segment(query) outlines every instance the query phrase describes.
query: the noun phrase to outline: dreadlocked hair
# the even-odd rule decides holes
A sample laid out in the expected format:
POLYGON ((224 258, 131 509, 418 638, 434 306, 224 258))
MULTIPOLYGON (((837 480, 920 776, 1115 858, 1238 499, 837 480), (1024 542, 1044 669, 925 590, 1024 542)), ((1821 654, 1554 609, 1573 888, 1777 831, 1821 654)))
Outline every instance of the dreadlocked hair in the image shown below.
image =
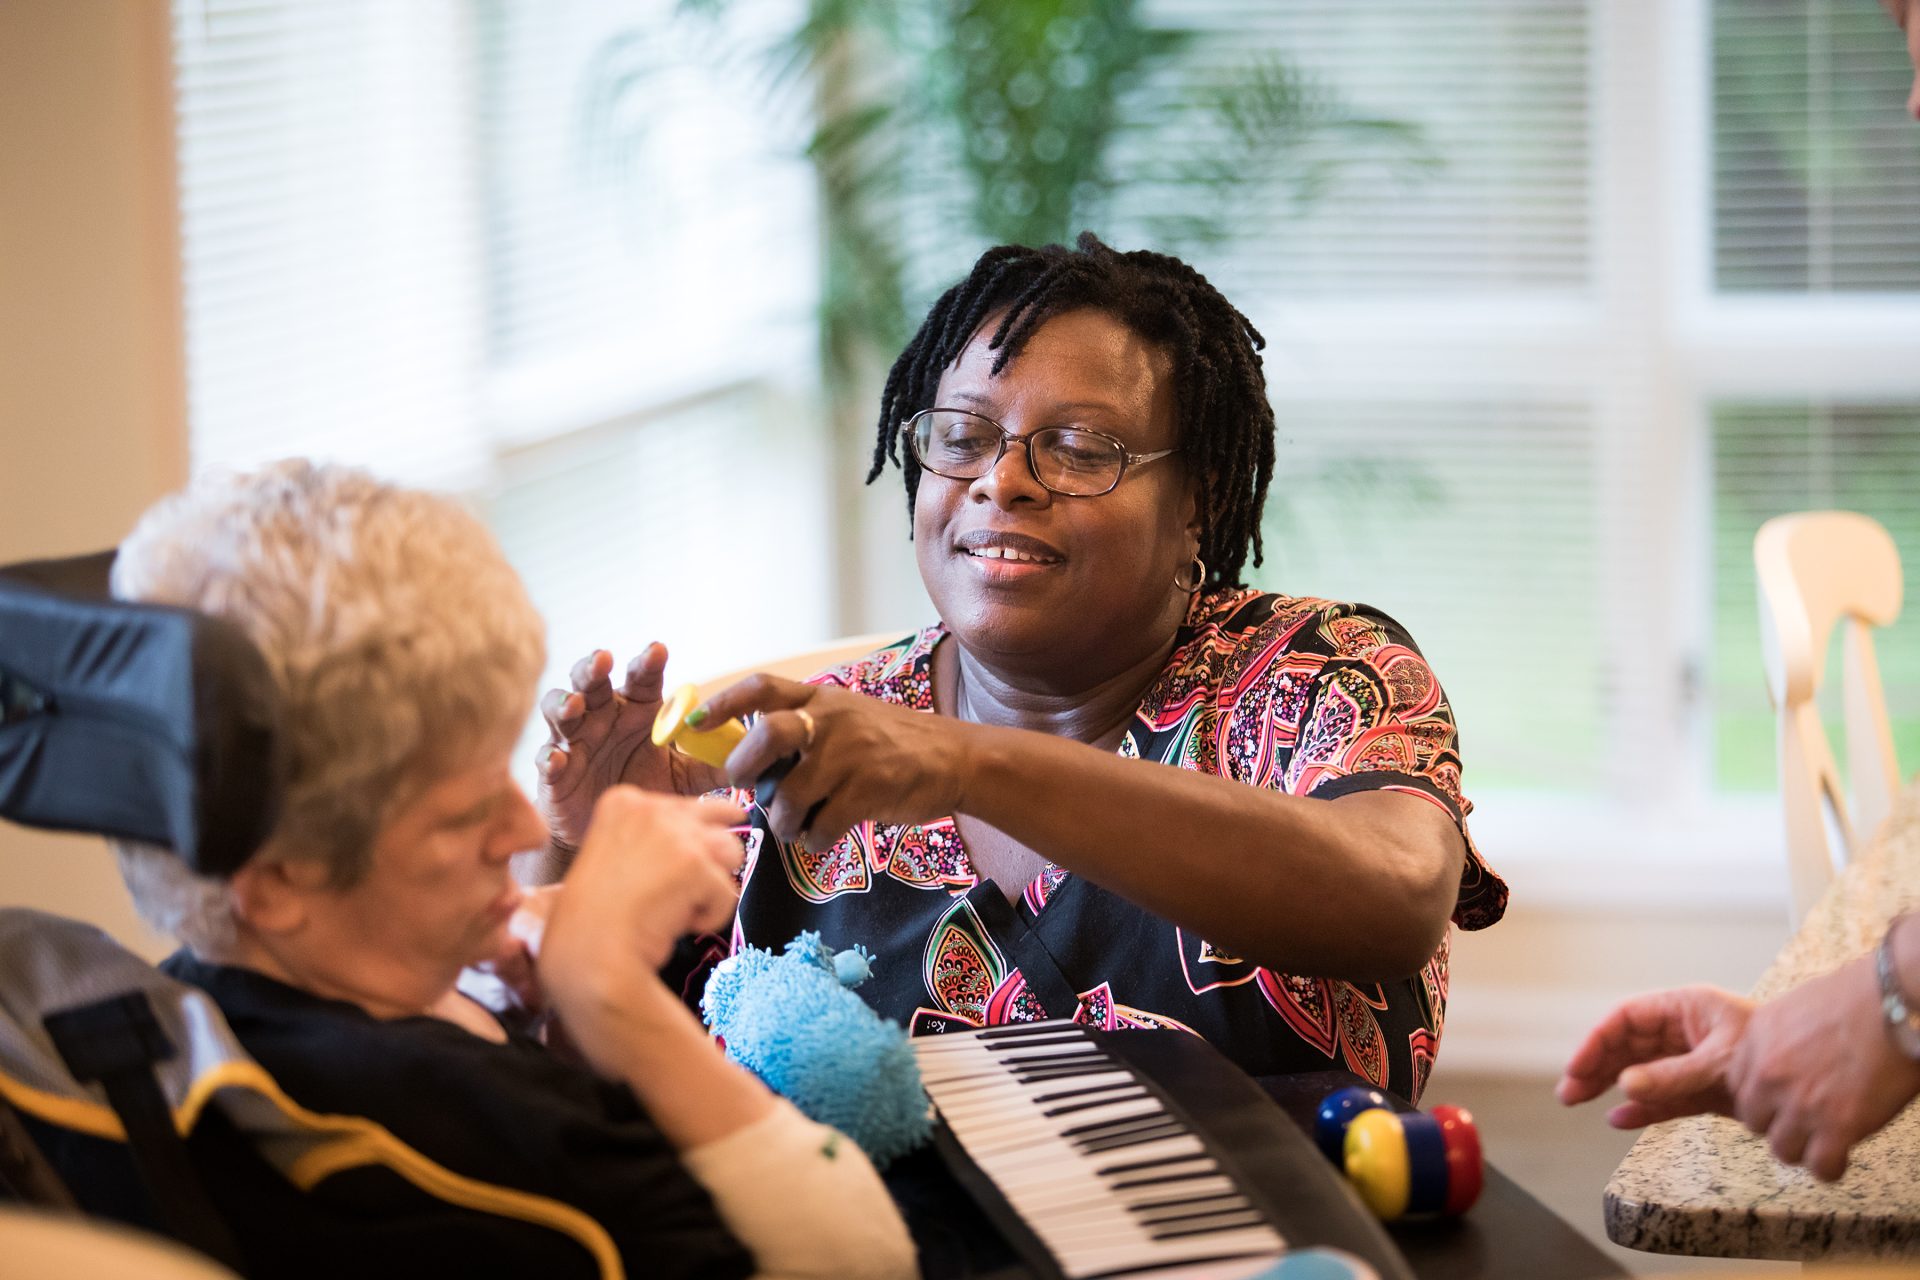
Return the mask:
POLYGON ((1015 360, 1032 334, 1050 318, 1070 310, 1092 308, 1108 313, 1171 355, 1179 447, 1197 479, 1202 526, 1199 555, 1206 562, 1208 586, 1240 586, 1249 549, 1256 567, 1262 560, 1260 520, 1274 464, 1275 422, 1258 353, 1265 339, 1199 272, 1178 258, 1147 251, 1120 253, 1083 231, 1075 247, 1002 245, 983 252, 965 279, 942 294, 891 369, 884 389, 868 483, 881 476, 889 460, 902 466, 910 520, 921 469, 909 450, 900 449, 903 427, 914 414, 932 407, 941 374, 957 360, 989 315, 1002 314, 987 344, 998 353, 990 370, 996 376, 1015 360))

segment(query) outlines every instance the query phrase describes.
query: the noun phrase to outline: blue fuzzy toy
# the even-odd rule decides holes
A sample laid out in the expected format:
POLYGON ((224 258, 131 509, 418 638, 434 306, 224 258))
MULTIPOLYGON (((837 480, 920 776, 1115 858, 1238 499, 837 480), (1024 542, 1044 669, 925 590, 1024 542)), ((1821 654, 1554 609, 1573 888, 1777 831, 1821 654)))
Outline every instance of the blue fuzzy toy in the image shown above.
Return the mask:
POLYGON ((715 968, 700 1002, 707 1025, 723 1040, 728 1057, 748 1068, 810 1118, 845 1132, 879 1167, 923 1144, 931 1134, 930 1110, 914 1054, 900 1026, 880 1016, 851 989, 871 976, 871 956, 862 946, 837 952, 823 943, 818 932, 807 931, 788 944, 782 955, 747 945, 715 968))

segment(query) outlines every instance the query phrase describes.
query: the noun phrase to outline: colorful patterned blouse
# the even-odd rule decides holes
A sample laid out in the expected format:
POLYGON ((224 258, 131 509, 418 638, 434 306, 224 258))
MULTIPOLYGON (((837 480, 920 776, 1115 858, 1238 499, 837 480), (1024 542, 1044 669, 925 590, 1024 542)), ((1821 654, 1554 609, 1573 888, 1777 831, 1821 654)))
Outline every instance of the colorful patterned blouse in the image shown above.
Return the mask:
MULTIPOLYGON (((1058 866, 1048 865, 1011 905, 997 885, 977 879, 952 818, 911 826, 865 823, 828 849, 773 838, 758 810, 748 831, 744 891, 732 941, 777 949, 802 930, 816 930, 836 949, 862 944, 877 956, 874 976, 860 991, 879 1010, 917 1033, 1064 1016, 1106 1028, 1177 1028, 1202 1035, 1253 1075, 1344 1068, 1410 1099, 1419 1098, 1441 1034, 1448 980, 1446 940, 1418 975, 1371 985, 1289 975, 1253 965, 1058 866)), ((1119 748, 1120 754, 1225 776, 1254 786, 1327 799, 1375 787, 1419 796, 1440 807, 1466 832, 1456 730, 1449 704, 1428 665, 1398 623, 1363 606, 1226 589, 1197 597, 1165 669, 1149 690, 1119 748)), ((933 711, 931 654, 946 630, 939 624, 816 679, 929 713, 933 711)), ((1505 909, 1507 886, 1485 866, 1469 837, 1453 921, 1466 930, 1494 924, 1505 909)), ((1284 850, 1276 850, 1274 873, 1285 874, 1284 850)))

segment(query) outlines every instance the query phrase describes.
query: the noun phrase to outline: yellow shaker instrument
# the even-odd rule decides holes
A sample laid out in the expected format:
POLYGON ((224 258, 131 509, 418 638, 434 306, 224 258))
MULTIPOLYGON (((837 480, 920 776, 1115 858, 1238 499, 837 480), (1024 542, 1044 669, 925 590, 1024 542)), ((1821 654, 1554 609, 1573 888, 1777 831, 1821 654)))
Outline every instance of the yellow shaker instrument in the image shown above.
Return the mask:
POLYGON ((687 723, 687 716, 699 702, 696 686, 689 684, 678 688, 660 707, 651 731, 651 739, 656 746, 671 746, 685 754, 717 768, 724 768, 729 753, 746 736, 746 726, 738 720, 729 720, 701 729, 687 723))
MULTIPOLYGON (((687 717, 700 702, 696 687, 689 684, 681 687, 663 702, 652 727, 651 738, 655 745, 668 746, 716 768, 723 769, 730 752, 746 737, 747 726, 740 720, 728 720, 698 728, 688 723, 687 717)), ((755 782, 755 803, 763 809, 773 803, 778 783, 799 760, 797 753, 775 761, 755 782)), ((821 805, 815 804, 810 819, 821 805)))

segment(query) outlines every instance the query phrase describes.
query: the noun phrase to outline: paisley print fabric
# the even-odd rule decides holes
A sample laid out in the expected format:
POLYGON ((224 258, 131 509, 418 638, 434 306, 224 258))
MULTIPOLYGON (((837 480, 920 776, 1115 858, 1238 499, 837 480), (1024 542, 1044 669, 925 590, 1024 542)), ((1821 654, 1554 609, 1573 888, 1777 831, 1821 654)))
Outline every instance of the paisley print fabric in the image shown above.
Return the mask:
MULTIPOLYGON (((1106 1028, 1169 1027, 1204 1036, 1253 1075, 1340 1067, 1417 1101, 1438 1050, 1447 996, 1447 940, 1419 973, 1401 981, 1364 985, 1274 972, 1242 960, 1059 867, 1048 865, 1011 904, 998 886, 977 879, 951 817, 915 827, 866 823, 826 850, 777 840, 754 809, 742 901, 732 941, 777 948, 806 928, 837 949, 863 944, 878 957, 862 995, 917 1034, 1064 1016, 1106 1028)), ((1166 667, 1140 705, 1120 753, 1291 794, 1329 798, 1367 789, 1395 789, 1433 802, 1466 831, 1456 729, 1443 689, 1407 634, 1392 619, 1363 606, 1235 589, 1197 596, 1166 667)), ((937 625, 817 679, 915 709, 933 711, 931 654, 947 633, 937 625)), ((1505 910, 1506 886, 1481 860, 1469 836, 1453 921, 1466 930, 1491 926, 1505 910)), ((1247 868, 1247 875, 1286 875, 1286 850, 1276 847, 1271 866, 1247 868)))

